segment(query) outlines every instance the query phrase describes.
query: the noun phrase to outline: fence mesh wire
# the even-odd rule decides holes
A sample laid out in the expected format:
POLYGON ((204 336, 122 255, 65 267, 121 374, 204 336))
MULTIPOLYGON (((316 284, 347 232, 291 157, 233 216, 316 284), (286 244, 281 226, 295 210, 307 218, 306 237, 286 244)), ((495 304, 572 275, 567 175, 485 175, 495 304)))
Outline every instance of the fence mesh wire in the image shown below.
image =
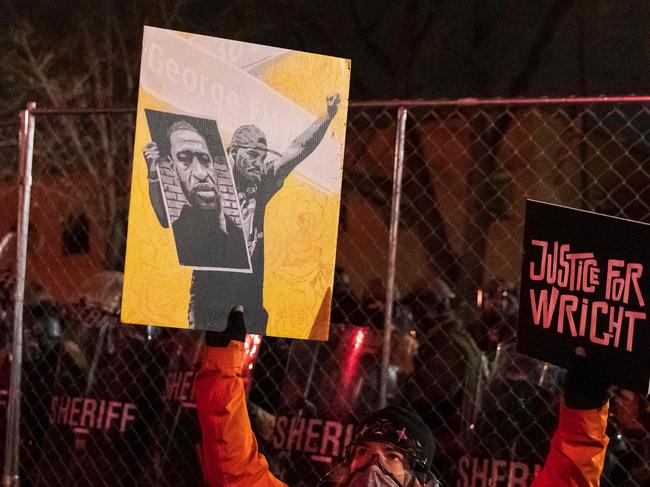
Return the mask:
MULTIPOLYGON (((414 408, 433 430, 437 447, 435 473, 449 486, 528 485, 548 452, 548 440, 556 423, 562 371, 514 353, 524 202, 527 197, 650 223, 650 111, 645 103, 601 103, 564 105, 532 104, 414 106, 409 109, 396 275, 397 292, 387 388, 387 402, 414 408)), ((201 441, 193 395, 193 383, 203 347, 202 333, 119 325, 119 297, 124 250, 134 126, 134 114, 47 114, 37 115, 26 290, 20 474, 23 485, 202 485, 201 441)), ((326 343, 249 336, 245 364, 249 413, 259 444, 274 472, 291 486, 311 486, 341 458, 356 421, 379 405, 388 241, 397 109, 375 106, 350 108, 330 340, 326 343)), ((609 426, 610 442, 603 486, 644 486, 650 483, 650 412, 644 398, 623 390, 615 394, 609 426)), ((17 125, 0 126, 2 169, 0 240, 7 237, 0 253, 0 326, 0 405, 3 440, 9 375, 15 248, 11 237, 16 225, 15 155, 17 125)))

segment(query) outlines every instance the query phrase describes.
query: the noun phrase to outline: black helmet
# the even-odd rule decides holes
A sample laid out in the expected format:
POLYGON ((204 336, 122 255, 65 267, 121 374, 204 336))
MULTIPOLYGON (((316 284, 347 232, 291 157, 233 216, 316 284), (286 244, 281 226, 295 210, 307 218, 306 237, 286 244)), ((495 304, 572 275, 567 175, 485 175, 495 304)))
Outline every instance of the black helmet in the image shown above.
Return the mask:
POLYGON ((352 442, 347 446, 345 462, 349 464, 354 447, 362 443, 371 442, 386 443, 403 452, 411 462, 416 478, 423 484, 430 481, 432 476, 430 472, 435 451, 433 436, 430 430, 418 414, 411 410, 396 406, 389 406, 378 411, 371 413, 363 419, 357 427, 352 442))

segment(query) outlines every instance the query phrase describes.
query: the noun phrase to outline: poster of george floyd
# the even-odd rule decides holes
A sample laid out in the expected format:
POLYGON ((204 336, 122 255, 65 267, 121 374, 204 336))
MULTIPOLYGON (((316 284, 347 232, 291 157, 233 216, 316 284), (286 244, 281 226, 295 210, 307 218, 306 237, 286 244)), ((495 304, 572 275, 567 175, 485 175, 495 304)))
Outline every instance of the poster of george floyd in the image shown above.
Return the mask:
POLYGON ((327 340, 337 239, 350 68, 350 60, 151 27, 144 30, 133 162, 123 297, 121 318, 123 323, 223 331, 231 308, 242 304, 248 333, 306 339, 327 340))
POLYGON ((650 387, 650 328, 647 303, 650 298, 650 254, 646 248, 650 237, 650 225, 623 219, 536 201, 528 200, 526 205, 517 350, 522 353, 567 368, 578 360, 586 360, 612 384, 647 395, 650 387))

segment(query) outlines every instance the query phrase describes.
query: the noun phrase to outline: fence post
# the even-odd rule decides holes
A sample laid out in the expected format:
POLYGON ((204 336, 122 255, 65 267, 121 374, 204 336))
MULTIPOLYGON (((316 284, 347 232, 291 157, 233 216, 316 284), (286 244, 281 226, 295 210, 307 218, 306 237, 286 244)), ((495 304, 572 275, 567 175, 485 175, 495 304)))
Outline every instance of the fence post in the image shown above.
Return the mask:
POLYGON ((387 389, 393 317, 393 304, 395 292, 395 283, 396 253, 397 249, 401 198, 404 157, 405 133, 408 110, 403 107, 399 107, 397 117, 396 138, 395 147, 393 181, 391 208, 391 214, 389 234, 388 259, 384 329, 382 356, 382 361, 379 403, 380 408, 385 407, 387 402, 387 389))
POLYGON ((18 209, 16 273, 16 281, 14 293, 14 319, 11 361, 11 372, 7 411, 7 422, 5 444, 5 455, 3 479, 3 487, 9 487, 18 486, 20 482, 19 475, 20 421, 21 384, 22 364, 23 332, 23 312, 27 251, 27 245, 32 177, 32 168, 34 133, 35 120, 34 111, 37 105, 33 102, 29 102, 26 109, 22 111, 20 115, 21 119, 19 137, 19 163, 20 185, 18 209))

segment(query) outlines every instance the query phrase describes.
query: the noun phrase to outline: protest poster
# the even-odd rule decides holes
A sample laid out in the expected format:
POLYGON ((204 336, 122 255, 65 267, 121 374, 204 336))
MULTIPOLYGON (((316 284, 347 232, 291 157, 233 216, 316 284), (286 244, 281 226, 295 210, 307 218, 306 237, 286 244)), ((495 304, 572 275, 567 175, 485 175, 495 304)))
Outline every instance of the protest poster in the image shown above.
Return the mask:
POLYGON ((650 382, 650 334, 646 301, 649 297, 650 283, 650 255, 646 249, 650 236, 650 225, 623 219, 536 201, 528 200, 526 205, 517 350, 522 353, 567 368, 579 360, 586 360, 612 384, 647 395, 650 382))
POLYGON ((248 332, 283 337, 326 340, 328 333, 337 236, 350 68, 349 60, 145 26, 144 34, 134 149, 122 312, 123 323, 209 330, 223 330, 229 310, 242 303, 248 332))

